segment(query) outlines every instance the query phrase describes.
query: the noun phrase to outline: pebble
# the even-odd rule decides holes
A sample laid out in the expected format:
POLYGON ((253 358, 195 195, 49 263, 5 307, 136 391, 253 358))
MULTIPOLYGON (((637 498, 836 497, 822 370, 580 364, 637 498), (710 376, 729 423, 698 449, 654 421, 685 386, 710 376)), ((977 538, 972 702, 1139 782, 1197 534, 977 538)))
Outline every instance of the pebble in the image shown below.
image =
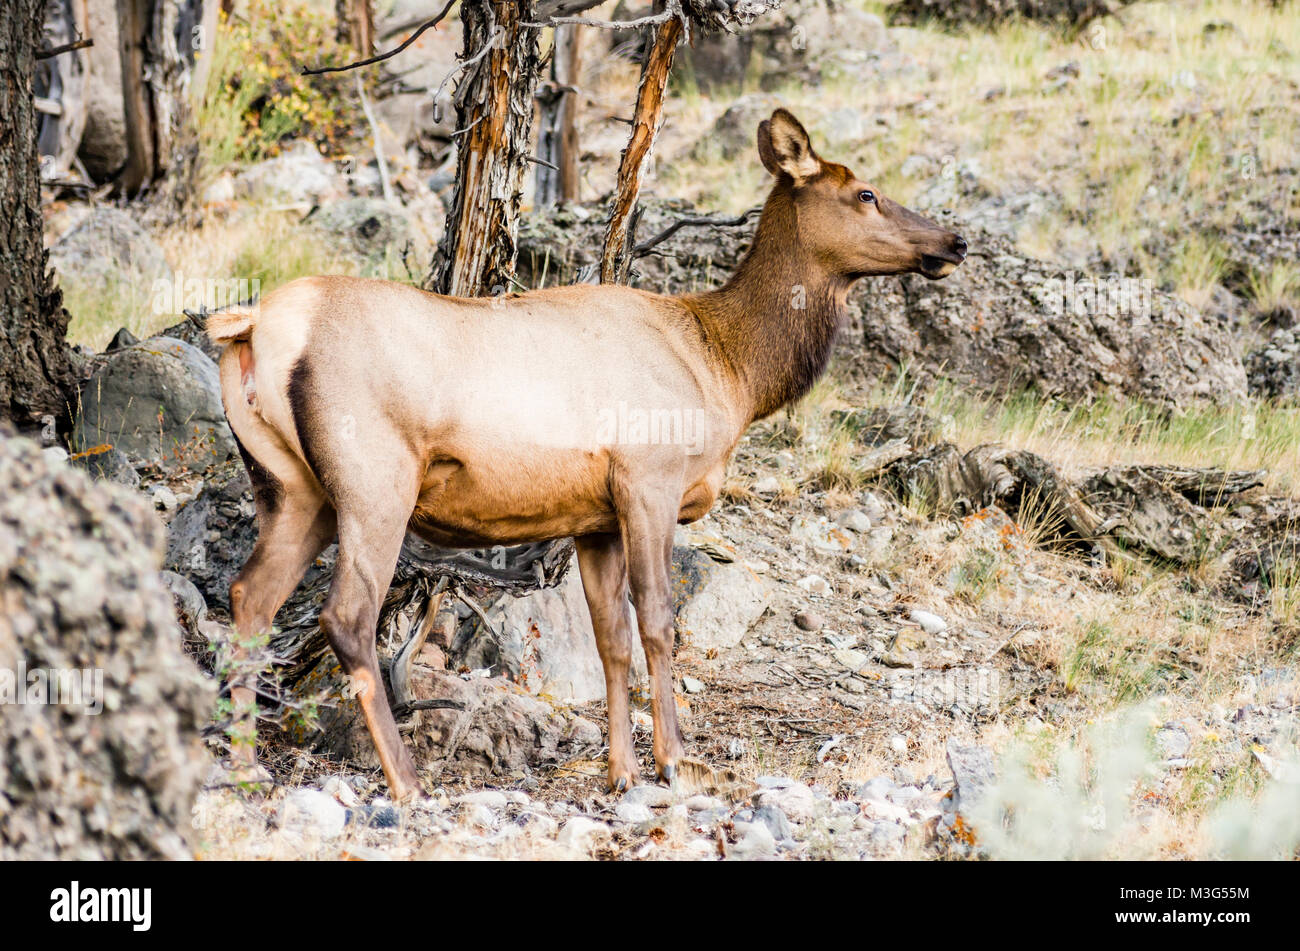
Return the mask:
POLYGON ((812 632, 821 630, 825 625, 825 620, 822 615, 814 611, 804 611, 795 615, 794 622, 799 629, 812 632))
POLYGON ((622 800, 614 808, 614 814, 620 821, 634 824, 653 820, 653 815, 649 807, 639 803, 622 800))
POLYGON ((819 811, 819 803, 812 790, 807 786, 800 783, 793 783, 787 787, 774 789, 762 789, 755 796, 756 805, 760 807, 771 805, 777 807, 789 818, 797 822, 808 821, 819 811))
POLYGON ((810 593, 821 596, 829 596, 832 590, 828 581, 820 575, 815 574, 811 574, 796 581, 797 586, 810 593))
POLYGON ((687 676, 682 676, 682 683, 683 689, 690 694, 699 694, 704 692, 705 688, 705 684, 701 681, 693 677, 687 676))
POLYGON ((773 857, 776 853, 776 838, 767 825, 761 822, 736 822, 733 827, 737 840, 729 849, 728 858, 736 860, 759 860, 773 857))
POLYGON ((331 839, 342 833, 347 821, 347 811, 332 797, 317 789, 299 788, 290 792, 280 806, 277 815, 277 823, 281 828, 305 834, 314 834, 324 839, 331 839))
POLYGON ((557 836, 557 843, 562 847, 580 851, 586 851, 612 834, 607 824, 581 816, 574 816, 567 820, 557 836))
POLYGON ((908 749, 908 744, 906 738, 895 733, 889 740, 891 750, 897 754, 906 754, 908 749))
POLYGON ((872 527, 872 521, 867 514, 859 510, 854 509, 842 513, 837 519, 837 524, 841 527, 856 533, 865 533, 870 531, 872 527))
POLYGON ((764 825, 778 842, 789 840, 793 838, 793 831, 787 815, 777 806, 769 804, 760 806, 754 810, 753 819, 754 823, 764 825))
POLYGON ((177 507, 178 501, 174 492, 168 486, 161 484, 157 484, 150 489, 150 494, 153 500, 155 508, 164 511, 172 511, 177 507))
POLYGON ((668 788, 656 785, 636 785, 622 795, 622 802, 637 804, 652 808, 661 808, 673 805, 674 797, 672 791, 668 788))
POLYGON ((835 650, 833 655, 838 663, 855 673, 863 669, 869 662, 869 657, 865 653, 850 649, 835 650))
POLYGON ((923 610, 913 610, 910 614, 910 619, 919 625, 926 634, 935 635, 947 631, 948 624, 939 616, 923 610))
POLYGON ((755 494, 765 496, 776 495, 780 493, 781 489, 780 481, 774 476, 767 476, 757 481, 753 486, 753 490, 755 494))
POLYGON ((348 783, 338 776, 329 776, 321 783, 321 791, 331 796, 346 808, 354 808, 360 804, 360 799, 348 783))
POLYGON ((495 810, 504 809, 508 801, 507 797, 503 792, 492 790, 483 790, 459 796, 452 800, 458 806, 480 806, 495 810))

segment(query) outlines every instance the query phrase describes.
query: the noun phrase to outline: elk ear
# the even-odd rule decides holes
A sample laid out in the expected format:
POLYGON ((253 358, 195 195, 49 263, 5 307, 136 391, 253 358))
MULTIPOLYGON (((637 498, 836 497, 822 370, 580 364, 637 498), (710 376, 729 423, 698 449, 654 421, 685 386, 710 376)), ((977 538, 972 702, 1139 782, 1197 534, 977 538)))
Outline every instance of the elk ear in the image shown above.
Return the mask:
POLYGON ((776 109, 771 118, 759 124, 757 136, 758 151, 764 167, 775 176, 788 176, 796 186, 802 185, 820 172, 822 163, 813 149, 807 132, 795 117, 785 109, 776 109))

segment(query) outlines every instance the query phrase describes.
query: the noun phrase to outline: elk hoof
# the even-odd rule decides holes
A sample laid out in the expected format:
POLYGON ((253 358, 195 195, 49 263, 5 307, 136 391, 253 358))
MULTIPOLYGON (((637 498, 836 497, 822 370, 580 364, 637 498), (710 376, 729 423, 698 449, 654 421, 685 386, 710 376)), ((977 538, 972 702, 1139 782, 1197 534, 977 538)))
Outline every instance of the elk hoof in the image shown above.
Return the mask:
POLYGON ((661 773, 662 779, 671 785, 676 777, 677 771, 675 764, 668 764, 662 767, 661 773))
POLYGON ((628 779, 624 776, 619 776, 613 785, 613 791, 620 794, 624 792, 628 789, 628 779))

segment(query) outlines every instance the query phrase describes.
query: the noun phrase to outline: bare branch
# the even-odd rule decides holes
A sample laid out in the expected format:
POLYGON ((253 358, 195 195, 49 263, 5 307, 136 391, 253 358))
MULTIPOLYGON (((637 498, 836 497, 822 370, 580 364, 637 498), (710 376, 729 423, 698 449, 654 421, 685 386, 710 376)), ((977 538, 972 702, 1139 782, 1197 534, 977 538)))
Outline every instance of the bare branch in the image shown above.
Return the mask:
POLYGON ((94 42, 92 38, 85 38, 45 50, 40 50, 36 52, 35 57, 38 60, 44 60, 64 53, 87 48, 93 46, 94 42))
POLYGON ((301 75, 316 75, 351 70, 371 65, 391 58, 399 54, 413 43, 425 32, 435 26, 445 18, 458 0, 448 0, 446 6, 433 18, 424 22, 410 37, 393 50, 358 61, 341 66, 335 66, 315 68, 301 67, 301 75))
MULTIPOLYGON (((504 35, 504 28, 497 27, 492 33, 484 44, 483 48, 475 55, 457 64, 446 74, 433 95, 433 119, 435 123, 440 123, 442 119, 440 100, 441 95, 448 82, 458 73, 463 71, 483 59, 493 48, 499 36, 504 35)), ((467 131, 472 125, 461 132, 467 131)))
POLYGON ((647 256, 655 247, 668 239, 681 229, 687 227, 732 227, 746 224, 761 212, 761 208, 755 207, 738 216, 731 218, 701 217, 690 217, 678 219, 651 238, 636 245, 631 252, 632 259, 647 256))

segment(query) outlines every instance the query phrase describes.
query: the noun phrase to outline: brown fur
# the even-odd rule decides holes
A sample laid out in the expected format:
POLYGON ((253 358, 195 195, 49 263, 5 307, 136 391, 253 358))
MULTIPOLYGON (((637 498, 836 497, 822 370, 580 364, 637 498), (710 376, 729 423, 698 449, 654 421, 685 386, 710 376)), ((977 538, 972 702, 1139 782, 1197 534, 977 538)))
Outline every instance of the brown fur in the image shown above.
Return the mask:
POLYGON ((390 788, 398 799, 416 793, 419 781, 381 691, 374 626, 406 530, 441 544, 474 547, 573 536, 607 682, 610 723, 609 782, 616 789, 637 782, 625 696, 632 630, 625 603, 631 594, 652 683, 655 759, 660 777, 671 779, 685 755, 673 699, 670 558, 674 524, 704 516, 717 496, 730 454, 748 424, 806 392, 825 368, 851 283, 860 276, 915 271, 937 278, 961 263, 964 241, 880 196, 862 201, 867 184, 818 158, 797 119, 780 109, 759 128, 759 155, 777 178, 748 254, 723 289, 676 299, 616 285, 560 287, 494 300, 450 299, 396 284, 339 277, 300 279, 270 295, 255 314, 224 320, 213 336, 230 344, 221 361, 223 395, 230 421, 250 456, 279 484, 274 508, 260 517, 259 545, 231 589, 236 628, 244 636, 264 629, 312 559, 338 530, 339 559, 320 621, 345 670, 354 677, 390 788), (629 408, 663 422, 656 434, 609 420, 629 408))

